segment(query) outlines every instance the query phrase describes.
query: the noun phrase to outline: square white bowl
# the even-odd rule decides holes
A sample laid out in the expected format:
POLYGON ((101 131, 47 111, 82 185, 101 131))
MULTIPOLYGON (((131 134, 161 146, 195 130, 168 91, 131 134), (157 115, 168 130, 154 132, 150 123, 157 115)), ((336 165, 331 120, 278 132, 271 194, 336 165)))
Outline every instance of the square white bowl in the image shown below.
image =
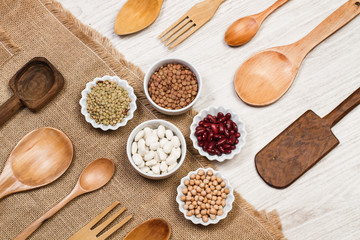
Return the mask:
POLYGON ((185 218, 191 221, 195 224, 200 224, 204 226, 207 226, 211 224, 216 224, 221 220, 226 218, 228 213, 231 211, 233 202, 235 201, 234 191, 227 178, 226 178, 219 172, 211 168, 200 168, 195 171, 193 171, 189 172, 187 176, 183 177, 180 184, 177 189, 177 195, 176 200, 179 205, 179 210, 183 213, 185 218), (181 196, 184 195, 182 191, 183 188, 186 188, 185 183, 184 183, 186 179, 190 180, 190 175, 192 174, 196 174, 200 170, 204 170, 205 173, 209 170, 213 171, 213 174, 217 177, 218 177, 222 178, 225 183, 226 183, 225 188, 229 188, 230 192, 227 196, 226 200, 226 204, 224 208, 223 209, 223 214, 219 216, 218 216, 213 220, 209 218, 209 221, 205 223, 202 219, 195 216, 194 215, 190 217, 186 215, 188 211, 184 209, 185 202, 181 201, 181 196))
POLYGON ((239 154, 244 144, 245 146, 247 133, 245 129, 245 125, 238 115, 233 112, 229 109, 220 106, 220 107, 211 106, 207 108, 200 111, 193 119, 193 121, 190 127, 190 139, 192 140, 194 148, 197 149, 200 155, 204 156, 211 161, 214 160, 221 162, 234 158, 235 155, 239 154), (239 143, 235 145, 237 147, 228 154, 223 154, 220 156, 215 155, 211 155, 207 152, 206 152, 198 145, 198 141, 195 135, 196 127, 199 126, 199 122, 203 120, 208 114, 217 115, 218 112, 227 113, 231 113, 231 120, 236 123, 238 127, 238 131, 240 134, 239 143))
POLYGON ((99 128, 103 130, 103 131, 112 130, 116 130, 121 127, 126 125, 128 121, 132 119, 135 111, 137 109, 136 100, 137 99, 133 89, 128 83, 127 81, 121 79, 117 76, 110 76, 106 75, 101 78, 99 77, 95 78, 93 81, 89 82, 86 84, 86 88, 81 92, 82 97, 79 102, 81 106, 81 113, 85 116, 85 120, 89 123, 95 128, 99 128), (104 80, 108 80, 112 82, 116 81, 118 85, 125 88, 127 91, 131 100, 130 104, 130 108, 128 112, 129 113, 127 117, 125 117, 121 123, 117 123, 115 126, 109 125, 105 125, 96 123, 96 121, 90 117, 90 115, 87 110, 87 94, 91 92, 91 87, 97 85, 95 84, 99 81, 106 81, 104 80))

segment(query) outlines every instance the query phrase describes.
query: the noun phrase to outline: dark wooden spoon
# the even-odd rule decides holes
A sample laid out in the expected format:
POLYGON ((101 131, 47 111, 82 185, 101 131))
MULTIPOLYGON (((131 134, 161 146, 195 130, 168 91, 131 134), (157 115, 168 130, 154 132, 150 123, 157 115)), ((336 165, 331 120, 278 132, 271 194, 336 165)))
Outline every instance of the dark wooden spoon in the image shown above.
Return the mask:
POLYGON ((169 224, 164 220, 160 218, 153 218, 139 225, 127 234, 123 240, 168 240, 170 237, 171 233, 171 229, 169 224))
POLYGON ((64 78, 56 68, 44 57, 36 57, 31 60, 16 73, 10 80, 9 84, 14 93, 14 95, 3 104, 0 107, 0 126, 19 110, 23 106, 24 106, 35 112, 39 110, 55 97, 62 88, 64 84, 64 78))

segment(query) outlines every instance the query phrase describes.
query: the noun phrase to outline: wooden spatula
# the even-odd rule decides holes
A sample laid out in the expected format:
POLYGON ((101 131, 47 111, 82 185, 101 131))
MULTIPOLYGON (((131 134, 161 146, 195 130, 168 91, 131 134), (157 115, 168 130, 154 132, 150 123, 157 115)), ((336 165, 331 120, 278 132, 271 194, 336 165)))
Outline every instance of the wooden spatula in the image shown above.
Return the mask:
POLYGON ((339 144, 339 140, 332 134, 331 127, 333 126, 360 103, 360 87, 351 95, 331 112, 322 119, 311 110, 306 112, 261 150, 257 154, 255 158, 255 164, 258 172, 262 179, 271 186, 277 188, 284 188, 290 185, 301 176, 329 152, 339 144))

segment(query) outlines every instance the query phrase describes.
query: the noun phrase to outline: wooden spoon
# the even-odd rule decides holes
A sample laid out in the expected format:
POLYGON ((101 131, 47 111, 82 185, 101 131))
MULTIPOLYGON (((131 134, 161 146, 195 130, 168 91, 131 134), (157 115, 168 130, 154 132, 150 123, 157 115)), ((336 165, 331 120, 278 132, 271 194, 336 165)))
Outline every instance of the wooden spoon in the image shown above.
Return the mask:
POLYGON ((0 199, 10 194, 17 192, 24 191, 44 186, 54 181, 62 175, 68 169, 73 157, 73 147, 69 138, 61 131, 53 128, 46 127, 35 130, 29 133, 20 140, 11 153, 0 176, 0 199))
POLYGON ((255 36, 264 20, 273 12, 284 4, 290 0, 278 0, 274 4, 264 11, 257 14, 238 19, 238 20, 231 24, 225 33, 225 42, 230 46, 239 46, 244 44, 248 42, 255 36))
POLYGON ((168 240, 170 237, 171 233, 171 229, 169 224, 164 220, 160 218, 153 218, 139 225, 127 234, 123 240, 145 240, 143 239, 150 240, 168 240))
POLYGON ((164 0, 128 0, 121 9, 116 17, 114 29, 115 33, 119 35, 125 35, 137 32, 147 27, 153 23, 157 18, 160 12, 164 0))
POLYGON ((10 87, 15 94, 3 104, 0 107, 0 126, 18 111, 23 106, 24 106, 35 112, 39 110, 55 97, 63 87, 64 83, 64 78, 60 73, 46 58, 40 57, 36 57, 31 60, 16 73, 11 79, 9 83, 10 87))
POLYGON ((70 194, 41 217, 20 233, 14 240, 23 240, 29 237, 35 230, 41 226, 43 222, 51 217, 73 199, 81 195, 98 189, 104 186, 113 176, 115 167, 113 162, 106 158, 100 158, 93 161, 84 169, 79 178, 76 185, 70 194))
POLYGON ((241 67, 237 70, 234 81, 235 90, 240 98, 249 105, 258 106, 263 106, 271 104, 278 100, 289 89, 295 78, 301 64, 306 55, 316 46, 332 34, 348 23, 360 13, 360 0, 349 0, 327 18, 311 32, 301 40, 289 45, 268 49, 256 54, 243 63, 241 67))

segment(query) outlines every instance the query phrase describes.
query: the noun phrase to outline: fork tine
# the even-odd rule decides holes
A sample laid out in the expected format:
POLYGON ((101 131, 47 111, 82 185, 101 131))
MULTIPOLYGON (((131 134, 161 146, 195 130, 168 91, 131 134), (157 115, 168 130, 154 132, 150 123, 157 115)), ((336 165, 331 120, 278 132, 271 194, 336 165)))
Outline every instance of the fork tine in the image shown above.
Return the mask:
POLYGON ((186 39, 197 30, 198 30, 198 26, 195 26, 195 27, 191 29, 179 38, 170 46, 169 45, 169 49, 172 49, 173 48, 182 42, 186 39))
POLYGON ((188 31, 193 27, 194 27, 195 29, 196 25, 195 23, 191 21, 190 24, 189 24, 186 26, 180 31, 173 36, 165 45, 166 46, 170 45, 172 43, 188 31))
POLYGON ((98 222, 108 213, 114 208, 121 203, 117 201, 112 204, 112 205, 107 208, 101 213, 93 219, 87 224, 82 228, 88 228, 90 229, 92 227, 98 222))
POLYGON ((104 240, 110 236, 112 234, 126 223, 132 218, 132 215, 129 215, 120 222, 113 227, 109 230, 104 233, 100 236, 97 238, 100 240, 104 240))
POLYGON ((183 21, 173 29, 165 36, 160 40, 163 42, 164 42, 175 34, 184 27, 191 21, 189 18, 187 18, 183 21))
POLYGON ((185 14, 174 23, 158 36, 159 40, 160 39, 170 32, 171 30, 177 26, 182 22, 188 18, 187 12, 186 14, 185 14))
POLYGON ((116 219, 119 215, 123 213, 126 209, 124 206, 123 208, 121 208, 118 212, 114 214, 109 218, 97 227, 94 229, 93 230, 96 234, 100 233, 103 229, 116 219))

